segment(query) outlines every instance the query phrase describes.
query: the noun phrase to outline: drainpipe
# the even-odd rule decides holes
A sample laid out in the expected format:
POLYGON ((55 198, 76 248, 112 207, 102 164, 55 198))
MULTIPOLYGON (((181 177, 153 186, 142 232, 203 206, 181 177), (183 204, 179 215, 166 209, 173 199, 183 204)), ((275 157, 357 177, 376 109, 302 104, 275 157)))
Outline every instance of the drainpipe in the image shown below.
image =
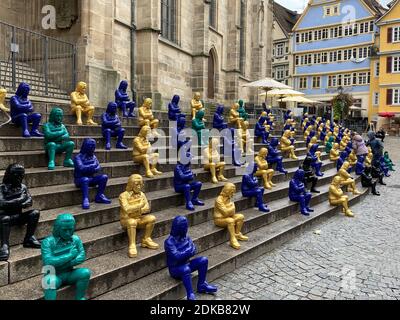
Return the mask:
POLYGON ((135 51, 136 31, 136 22, 135 18, 136 12, 136 0, 131 0, 131 87, 133 95, 133 100, 136 101, 137 99, 137 94, 135 78, 136 71, 135 60, 135 51))

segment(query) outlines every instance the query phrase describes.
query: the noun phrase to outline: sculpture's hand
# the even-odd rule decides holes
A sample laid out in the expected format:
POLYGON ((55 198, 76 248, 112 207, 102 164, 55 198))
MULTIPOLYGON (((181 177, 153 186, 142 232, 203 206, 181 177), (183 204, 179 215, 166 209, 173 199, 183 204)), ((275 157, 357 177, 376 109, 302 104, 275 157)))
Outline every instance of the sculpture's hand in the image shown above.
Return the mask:
POLYGON ((79 252, 76 247, 73 247, 70 252, 70 254, 72 258, 71 260, 75 259, 79 254, 79 252))

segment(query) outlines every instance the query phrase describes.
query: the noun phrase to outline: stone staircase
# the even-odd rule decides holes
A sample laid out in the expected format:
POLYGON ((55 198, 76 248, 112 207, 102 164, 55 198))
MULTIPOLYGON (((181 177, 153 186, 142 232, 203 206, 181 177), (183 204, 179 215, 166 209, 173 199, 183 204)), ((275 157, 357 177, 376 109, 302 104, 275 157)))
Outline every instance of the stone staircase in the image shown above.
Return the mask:
MULTIPOLYGON (((105 151, 100 127, 75 126, 73 117, 69 115, 69 103, 35 102, 35 110, 44 114, 43 122, 47 120, 50 110, 56 105, 64 109, 66 124, 78 151, 84 138, 89 136, 95 138, 98 144, 97 155, 104 172, 110 176, 106 193, 113 200, 111 205, 91 204, 91 210, 81 210, 81 193, 73 184, 73 169, 58 167, 55 171, 49 172, 41 138, 24 139, 19 137, 21 131, 10 124, 0 128, 0 180, 8 164, 16 162, 26 165, 26 182, 33 197, 34 207, 41 210, 41 217, 37 230, 37 236, 42 239, 51 233, 54 220, 61 213, 73 213, 77 222, 77 233, 83 240, 87 255, 85 266, 93 270, 88 295, 90 299, 179 299, 185 296, 185 291, 181 283, 169 277, 163 244, 169 234, 173 218, 179 214, 188 217, 190 228, 189 232, 197 247, 198 253, 209 258, 208 280, 211 281, 284 243, 322 220, 340 212, 338 208, 330 207, 327 201, 329 184, 337 171, 324 152, 323 154, 325 176, 320 179, 319 187, 321 194, 313 196, 312 202, 315 212, 310 218, 299 215, 299 206, 288 199, 289 181, 305 156, 306 148, 301 136, 297 137, 297 154, 300 160, 285 160, 285 167, 289 171, 288 175, 276 173, 274 180, 278 187, 266 192, 265 199, 271 209, 271 213, 264 214, 253 208, 255 202, 241 197, 240 188, 242 178, 237 168, 228 165, 226 169, 226 177, 236 185, 238 191, 234 198, 237 210, 245 215, 244 232, 250 237, 250 241, 242 244, 241 250, 237 251, 228 246, 228 232, 215 226, 212 219, 215 199, 222 190, 223 184, 215 185, 209 183, 209 176, 198 163, 193 165, 198 180, 204 182, 200 198, 205 201, 205 206, 190 212, 185 209, 183 196, 175 193, 173 189, 173 164, 165 163, 160 166, 163 175, 153 179, 144 178, 146 194, 157 221, 152 238, 161 246, 156 252, 138 247, 138 258, 130 259, 127 254, 127 234, 120 228, 118 196, 125 190, 128 178, 131 174, 139 172, 143 174, 143 169, 131 161, 132 149, 105 151)), ((0 263, 0 299, 25 300, 43 299, 41 284, 41 258, 40 251, 24 249, 21 244, 24 228, 15 228, 12 233, 10 261, 0 263)), ((133 138, 139 131, 136 119, 124 120, 126 135, 125 143, 131 148, 133 138)), ((159 128, 168 132, 169 126, 166 113, 155 112, 156 118, 161 119, 159 128)), ((74 288, 66 287, 59 291, 59 299, 73 299, 74 288)), ((158 151, 166 156, 171 152, 171 147, 160 147, 158 151)), ((361 196, 351 197, 351 203, 358 201, 365 195, 365 190, 361 196)), ((97 108, 96 122, 99 116, 106 108, 97 108)), ((264 146, 259 143, 255 143, 255 152, 264 146)), ((136 238, 140 241, 142 234, 141 230, 136 238)), ((281 134, 277 130, 274 135, 281 134)))

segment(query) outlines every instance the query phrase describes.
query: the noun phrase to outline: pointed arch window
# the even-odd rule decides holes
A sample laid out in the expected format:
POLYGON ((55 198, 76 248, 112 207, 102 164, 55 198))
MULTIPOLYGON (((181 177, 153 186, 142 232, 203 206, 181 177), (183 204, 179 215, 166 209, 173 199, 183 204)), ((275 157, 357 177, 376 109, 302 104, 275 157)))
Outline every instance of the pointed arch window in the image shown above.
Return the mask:
POLYGON ((214 53, 211 49, 209 53, 208 64, 208 98, 210 99, 214 99, 215 97, 215 91, 216 77, 216 73, 215 69, 216 65, 216 58, 214 53))

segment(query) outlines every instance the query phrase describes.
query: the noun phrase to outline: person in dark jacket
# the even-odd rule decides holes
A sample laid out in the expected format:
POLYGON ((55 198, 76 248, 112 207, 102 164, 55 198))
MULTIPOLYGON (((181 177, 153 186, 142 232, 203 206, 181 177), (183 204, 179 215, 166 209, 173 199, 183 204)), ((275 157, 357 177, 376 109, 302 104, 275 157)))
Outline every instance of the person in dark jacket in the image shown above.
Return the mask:
POLYGON ((381 129, 376 133, 376 138, 381 140, 383 143, 386 136, 386 133, 384 129, 383 128, 379 128, 381 129))
POLYGON ((368 146, 370 146, 372 150, 373 154, 373 159, 372 163, 378 167, 380 166, 380 160, 383 156, 384 145, 383 145, 382 141, 377 139, 376 136, 377 135, 373 132, 371 130, 368 134, 369 141, 368 142, 368 146))

